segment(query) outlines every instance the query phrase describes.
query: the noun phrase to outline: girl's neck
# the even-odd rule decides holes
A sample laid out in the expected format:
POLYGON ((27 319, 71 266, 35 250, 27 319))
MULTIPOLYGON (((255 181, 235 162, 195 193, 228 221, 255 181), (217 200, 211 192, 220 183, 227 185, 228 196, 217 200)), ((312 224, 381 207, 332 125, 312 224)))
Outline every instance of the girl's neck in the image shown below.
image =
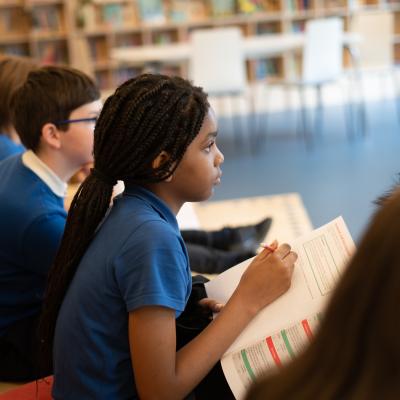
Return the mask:
POLYGON ((154 193, 158 197, 166 203, 174 214, 176 216, 183 205, 185 201, 177 199, 171 192, 168 187, 168 182, 158 182, 156 183, 143 184, 143 188, 144 187, 154 193))

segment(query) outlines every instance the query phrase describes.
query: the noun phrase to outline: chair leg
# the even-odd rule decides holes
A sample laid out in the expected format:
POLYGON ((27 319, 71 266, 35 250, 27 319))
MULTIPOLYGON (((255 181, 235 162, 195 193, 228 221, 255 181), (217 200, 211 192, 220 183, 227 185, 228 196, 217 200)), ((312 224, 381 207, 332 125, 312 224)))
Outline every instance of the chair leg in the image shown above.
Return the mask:
POLYGON ((393 82, 393 86, 395 91, 395 103, 397 115, 397 119, 400 124, 400 98, 399 81, 397 76, 396 75, 396 68, 393 68, 392 72, 391 73, 393 82))
POLYGON ((317 84, 316 89, 316 101, 317 99, 316 109, 315 120, 314 131, 317 135, 321 135, 322 134, 323 124, 323 111, 322 90, 322 86, 317 84))
POLYGON ((358 125, 362 136, 366 136, 368 129, 366 101, 364 88, 362 79, 362 75, 360 70, 355 70, 354 82, 357 87, 356 91, 358 92, 359 96, 357 100, 358 116, 358 122, 357 127, 358 125))
POLYGON ((251 151, 254 153, 256 153, 258 149, 261 142, 258 133, 258 127, 259 119, 258 115, 256 111, 256 101, 255 97, 254 88, 250 86, 249 91, 249 97, 248 101, 249 105, 249 112, 247 116, 247 126, 248 132, 250 136, 249 140, 251 151))
POLYGON ((269 92, 268 87, 265 96, 265 109, 266 111, 258 117, 257 118, 256 128, 257 142, 256 144, 259 145, 264 141, 266 136, 268 135, 269 123, 269 92))
MULTIPOLYGON (((355 130, 354 116, 353 109, 354 105, 350 98, 350 91, 348 90, 346 91, 343 87, 343 85, 339 85, 341 86, 342 94, 342 100, 344 116, 345 123, 347 136, 350 141, 354 136, 356 131, 355 130)), ((357 107, 359 107, 359 105, 357 102, 357 107)))
MULTIPOLYGON (((357 46, 348 46, 349 56, 350 54, 351 63, 353 66, 353 72, 351 80, 353 87, 357 86, 355 92, 358 92, 357 106, 358 121, 356 121, 356 134, 359 125, 361 132, 362 136, 366 136, 368 129, 366 107, 365 93, 364 93, 362 81, 362 75, 360 63, 360 55, 357 46)), ((353 108, 353 101, 350 108, 353 108)))
POLYGON ((242 143, 242 132, 243 128, 242 117, 240 117, 241 121, 241 123, 239 129, 235 121, 235 114, 233 108, 233 101, 232 96, 226 96, 228 97, 228 101, 230 104, 230 118, 232 133, 234 135, 235 147, 240 147, 242 143))
POLYGON ((311 147, 312 142, 311 140, 311 136, 308 130, 308 119, 306 105, 306 99, 305 86, 300 86, 299 89, 300 108, 300 112, 302 128, 302 134, 307 147, 311 147))
MULTIPOLYGON (((349 103, 349 101, 347 97, 343 96, 343 105, 345 120, 346 130, 348 139, 350 140, 355 136, 354 133, 354 127, 353 114, 352 107, 349 103)), ((357 105, 360 122, 362 122, 364 119, 361 114, 362 112, 361 103, 357 105)), ((364 132, 364 125, 363 123, 361 128, 363 128, 362 132, 364 132)))
MULTIPOLYGON (((217 110, 220 115, 225 114, 224 122, 224 126, 222 125, 222 121, 219 126, 219 130, 228 133, 230 138, 234 135, 234 131, 232 130, 232 124, 234 125, 233 123, 231 124, 232 119, 231 110, 227 108, 224 100, 225 100, 223 96, 216 96, 214 97, 215 101, 217 110), (229 128, 228 124, 230 124, 231 125, 229 128)), ((234 144, 233 140, 229 140, 232 144, 232 150, 236 150, 234 148, 235 144, 234 144)))
MULTIPOLYGON (((236 124, 236 129, 237 142, 239 146, 243 146, 243 142, 248 143, 250 138, 250 134, 249 127, 247 120, 248 116, 244 113, 240 112, 239 115, 240 121, 240 130, 237 129, 238 128, 239 124, 236 124)), ((241 96, 236 95, 235 98, 236 103, 241 100, 241 96)), ((232 118, 232 121, 235 122, 235 118, 232 118)), ((233 112, 233 116, 235 115, 233 112)), ((251 143, 250 146, 251 148, 251 143)))

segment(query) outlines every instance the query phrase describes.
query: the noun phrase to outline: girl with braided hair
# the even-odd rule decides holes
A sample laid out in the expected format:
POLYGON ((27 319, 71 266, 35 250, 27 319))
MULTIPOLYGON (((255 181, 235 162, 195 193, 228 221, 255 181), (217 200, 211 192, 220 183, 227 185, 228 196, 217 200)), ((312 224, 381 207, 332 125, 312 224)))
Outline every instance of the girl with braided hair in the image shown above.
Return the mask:
POLYGON ((176 320, 185 310, 191 291, 191 276, 187 253, 175 216, 185 201, 201 201, 207 199, 221 179, 221 165, 224 159, 216 144, 217 128, 216 117, 202 89, 181 78, 147 74, 125 82, 106 101, 95 128, 94 149, 94 169, 82 184, 72 202, 62 242, 49 276, 40 328, 44 356, 54 351, 54 383, 53 394, 55 399, 126 399, 146 398, 181 399, 193 392, 212 369, 229 346, 260 309, 273 301, 289 288, 296 255, 286 243, 271 250, 265 249, 253 260, 229 302, 223 307, 211 299, 202 299, 203 306, 220 312, 218 318, 208 324, 200 334, 181 348, 177 349, 176 320), (113 186, 117 179, 124 181, 126 189, 109 207, 113 186))

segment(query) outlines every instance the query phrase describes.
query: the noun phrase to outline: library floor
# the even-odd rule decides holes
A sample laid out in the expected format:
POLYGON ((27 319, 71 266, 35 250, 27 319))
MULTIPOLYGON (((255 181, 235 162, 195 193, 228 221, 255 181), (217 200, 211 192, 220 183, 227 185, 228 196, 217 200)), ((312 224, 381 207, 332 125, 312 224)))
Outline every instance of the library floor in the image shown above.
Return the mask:
MULTIPOLYGON (((394 99, 383 99, 367 102, 368 129, 365 136, 359 135, 349 139, 346 132, 342 107, 338 105, 325 108, 322 129, 314 135, 312 148, 306 146, 301 136, 296 135, 296 111, 284 111, 269 113, 267 123, 261 118, 261 135, 256 149, 252 151, 248 146, 254 137, 254 131, 248 133, 240 138, 232 133, 232 123, 226 116, 220 117, 219 138, 219 145, 225 156, 222 183, 216 190, 212 199, 217 200, 295 192, 299 192, 315 228, 339 215, 343 216, 355 240, 359 239, 361 234, 374 210, 373 200, 388 189, 395 181, 400 170, 399 152, 400 148, 400 126, 397 117, 394 99)), ((236 128, 241 124, 237 116, 234 121, 236 128)))

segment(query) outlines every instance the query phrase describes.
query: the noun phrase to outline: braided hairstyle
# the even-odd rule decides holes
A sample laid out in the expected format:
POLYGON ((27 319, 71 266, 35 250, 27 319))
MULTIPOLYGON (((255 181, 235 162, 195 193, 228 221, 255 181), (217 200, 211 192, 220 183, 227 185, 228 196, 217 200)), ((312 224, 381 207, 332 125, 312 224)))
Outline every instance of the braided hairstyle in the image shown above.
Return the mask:
POLYGON ((97 227, 104 217, 109 207, 112 195, 113 185, 118 180, 122 180, 126 183, 135 183, 140 184, 163 181, 171 175, 183 156, 188 146, 199 132, 209 107, 207 96, 202 89, 181 78, 161 75, 145 74, 125 82, 106 101, 95 128, 94 139, 94 154, 95 168, 79 188, 71 204, 62 241, 53 265, 49 273, 39 330, 44 360, 50 358, 57 316, 63 300, 81 259, 90 243, 97 227), (152 169, 152 161, 163 151, 167 152, 170 158, 157 169, 152 169))

